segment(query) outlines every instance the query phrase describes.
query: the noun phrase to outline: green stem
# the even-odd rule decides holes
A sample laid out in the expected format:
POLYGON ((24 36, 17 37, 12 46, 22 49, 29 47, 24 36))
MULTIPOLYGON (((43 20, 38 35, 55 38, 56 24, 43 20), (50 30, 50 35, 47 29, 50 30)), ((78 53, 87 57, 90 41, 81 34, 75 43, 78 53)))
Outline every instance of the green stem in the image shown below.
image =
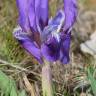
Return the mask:
POLYGON ((52 83, 52 76, 51 72, 50 63, 45 61, 45 63, 42 69, 42 86, 43 96, 53 96, 52 83))

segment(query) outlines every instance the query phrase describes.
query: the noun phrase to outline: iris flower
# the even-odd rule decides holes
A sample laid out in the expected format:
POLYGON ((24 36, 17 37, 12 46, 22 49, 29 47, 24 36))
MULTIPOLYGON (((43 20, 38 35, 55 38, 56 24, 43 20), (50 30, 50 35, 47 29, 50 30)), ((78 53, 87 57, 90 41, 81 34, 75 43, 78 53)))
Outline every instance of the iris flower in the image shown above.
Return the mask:
POLYGON ((59 60, 64 64, 66 64, 70 61, 69 56, 70 43, 71 33, 72 27, 76 19, 77 13, 77 0, 64 0, 64 9, 58 10, 55 17, 51 18, 49 18, 49 1, 47 0, 16 0, 19 13, 19 26, 15 31, 13 34, 16 39, 17 39, 24 49, 25 49, 39 61, 39 63, 43 63, 43 59, 44 57, 47 61, 52 62, 59 60))

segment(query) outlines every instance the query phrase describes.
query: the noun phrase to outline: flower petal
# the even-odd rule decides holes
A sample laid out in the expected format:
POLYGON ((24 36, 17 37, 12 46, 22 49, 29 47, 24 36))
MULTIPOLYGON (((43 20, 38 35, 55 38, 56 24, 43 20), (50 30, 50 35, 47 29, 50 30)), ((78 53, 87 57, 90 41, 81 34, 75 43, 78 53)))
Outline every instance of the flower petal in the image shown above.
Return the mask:
POLYGON ((54 18, 50 21, 48 25, 53 26, 51 25, 59 26, 63 19, 63 24, 64 22, 65 16, 63 11, 61 10, 59 10, 54 18))
POLYGON ((35 2, 34 0, 16 0, 19 13, 19 23, 23 30, 25 31, 29 31, 31 26, 33 30, 34 28, 34 31, 36 27, 34 26, 36 26, 35 22, 36 24, 35 19, 35 9, 34 11, 35 7, 35 4, 34 6, 35 2))
POLYGON ((49 0, 41 0, 41 2, 40 15, 41 21, 45 27, 48 23, 49 13, 48 11, 49 7, 48 9, 49 5, 49 1, 48 3, 49 0))
POLYGON ((38 47, 38 46, 32 39, 28 33, 24 32, 23 32, 21 28, 17 28, 14 32, 13 34, 14 36, 25 49, 32 55, 41 63, 42 63, 42 58, 40 50, 38 47))
POLYGON ((40 20, 40 10, 41 0, 35 0, 35 10, 36 20, 36 24, 38 32, 42 33, 41 32, 42 30, 41 29, 42 25, 41 27, 40 20))
POLYGON ((77 0, 64 0, 64 5, 65 19, 65 24, 64 28, 65 30, 69 30, 73 25, 76 19, 77 15, 77 0))
POLYGON ((52 36, 53 37, 50 36, 48 40, 47 39, 47 43, 46 41, 43 45, 42 43, 41 50, 42 54, 47 60, 53 62, 51 61, 55 61, 58 60, 60 51, 60 44, 56 38, 52 36))
POLYGON ((51 33, 57 33, 55 34, 59 33, 59 32, 62 28, 63 23, 64 24, 65 15, 64 17, 64 13, 61 9, 57 14, 49 23, 47 27, 45 27, 41 35, 42 37, 42 39, 44 42, 51 33))
POLYGON ((36 20, 36 24, 39 31, 40 31, 41 33, 44 28, 48 23, 49 14, 48 11, 48 0, 35 0, 35 8, 36 20))
POLYGON ((70 58, 69 57, 70 43, 71 39, 70 41, 71 37, 71 34, 70 33, 68 34, 65 36, 64 35, 64 39, 60 42, 62 42, 60 53, 60 59, 63 64, 67 64, 69 62, 70 58))
POLYGON ((36 23, 36 19, 35 8, 35 0, 27 0, 28 3, 29 1, 28 8, 28 17, 31 29, 31 31, 37 31, 36 23))
POLYGON ((44 24, 48 23, 48 18, 49 14, 48 11, 48 7, 49 3, 48 0, 41 0, 41 11, 40 9, 41 13, 40 12, 41 16, 41 20, 42 20, 44 24))
POLYGON ((22 28, 26 30, 27 29, 29 29, 29 25, 27 13, 26 11, 27 11, 28 0, 16 0, 19 13, 19 23, 22 28))

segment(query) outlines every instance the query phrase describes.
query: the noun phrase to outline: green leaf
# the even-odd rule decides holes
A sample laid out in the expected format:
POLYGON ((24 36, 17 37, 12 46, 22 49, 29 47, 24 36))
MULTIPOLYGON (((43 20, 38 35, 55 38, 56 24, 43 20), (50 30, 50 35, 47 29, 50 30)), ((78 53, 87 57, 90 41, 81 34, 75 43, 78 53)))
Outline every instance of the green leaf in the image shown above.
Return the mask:
POLYGON ((94 95, 96 96, 96 80, 93 76, 94 70, 91 66, 90 69, 89 67, 87 73, 88 71, 88 78, 90 82, 92 90, 94 95))
POLYGON ((19 94, 19 96, 27 96, 25 90, 22 90, 19 94))
POLYGON ((10 84, 11 88, 10 92, 10 96, 17 96, 17 90, 14 80, 10 80, 10 84))
POLYGON ((0 88, 4 94, 4 96, 18 96, 17 93, 17 89, 15 83, 13 79, 11 79, 1 71, 0 72, 0 88))
POLYGON ((0 87, 2 95, 3 96, 27 96, 25 90, 19 91, 17 90, 16 85, 14 80, 10 78, 5 74, 1 71, 0 72, 0 87))
POLYGON ((9 86, 10 82, 10 81, 8 77, 1 71, 0 72, 0 88, 6 95, 4 96, 8 96, 10 91, 10 84, 9 86))

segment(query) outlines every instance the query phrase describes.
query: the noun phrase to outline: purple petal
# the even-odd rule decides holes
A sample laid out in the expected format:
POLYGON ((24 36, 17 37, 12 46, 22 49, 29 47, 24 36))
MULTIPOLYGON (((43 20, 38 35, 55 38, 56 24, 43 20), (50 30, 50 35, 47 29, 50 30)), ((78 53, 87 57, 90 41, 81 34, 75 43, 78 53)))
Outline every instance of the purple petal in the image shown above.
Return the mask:
POLYGON ((36 23, 35 25, 36 22, 35 21, 35 1, 33 0, 16 0, 19 13, 19 23, 23 30, 25 31, 29 31, 31 26, 32 28, 33 29, 35 30, 36 23))
POLYGON ((61 10, 60 10, 53 19, 49 22, 48 26, 46 26, 41 34, 43 42, 44 41, 45 41, 50 34, 53 33, 57 32, 58 34, 57 30, 60 29, 61 31, 62 27, 63 23, 64 25, 64 18, 65 20, 64 12, 61 10))
POLYGON ((48 40, 47 39, 47 43, 46 41, 43 45, 42 43, 41 50, 42 54, 47 60, 53 62, 51 61, 55 61, 58 60, 60 51, 60 44, 56 38, 55 37, 51 37, 51 35, 48 40))
POLYGON ((21 28, 19 28, 15 30, 13 34, 14 36, 19 42, 22 46, 23 47, 32 55, 41 63, 42 63, 42 58, 40 50, 38 47, 39 46, 35 43, 37 42, 34 42, 30 36, 31 35, 25 32, 23 32, 21 28))
POLYGON ((64 23, 65 16, 63 11, 61 10, 59 10, 54 18, 50 21, 48 25, 53 26, 51 25, 59 26, 62 21, 62 19, 64 23))
POLYGON ((26 30, 30 29, 29 28, 29 25, 27 13, 26 11, 28 10, 27 6, 28 4, 28 0, 16 0, 19 13, 19 23, 22 28, 26 30))
POLYGON ((38 19, 40 19, 40 12, 41 0, 35 0, 35 9, 36 19, 40 20, 38 19))
POLYGON ((40 15, 41 20, 44 25, 48 24, 49 13, 48 10, 49 0, 40 0, 41 2, 40 15))
POLYGON ((32 31, 37 31, 36 23, 36 19, 35 8, 35 0, 27 0, 28 3, 29 1, 28 8, 28 16, 30 24, 31 30, 32 31))
POLYGON ((35 0, 35 9, 36 21, 36 25, 39 32, 43 32, 42 31, 47 24, 48 24, 48 16, 49 18, 48 14, 49 16, 48 11, 48 0, 35 0))
POLYGON ((39 32, 43 31, 41 29, 42 26, 40 24, 40 10, 41 0, 35 0, 35 9, 36 21, 36 25, 39 32))
POLYGON ((67 64, 68 63, 70 59, 69 56, 70 44, 71 34, 70 33, 68 34, 65 36, 64 35, 64 40, 63 38, 62 43, 60 53, 60 59, 63 64, 67 64))
POLYGON ((64 29, 67 30, 71 28, 75 21, 77 16, 77 0, 64 0, 64 4, 65 18, 65 24, 64 29))

